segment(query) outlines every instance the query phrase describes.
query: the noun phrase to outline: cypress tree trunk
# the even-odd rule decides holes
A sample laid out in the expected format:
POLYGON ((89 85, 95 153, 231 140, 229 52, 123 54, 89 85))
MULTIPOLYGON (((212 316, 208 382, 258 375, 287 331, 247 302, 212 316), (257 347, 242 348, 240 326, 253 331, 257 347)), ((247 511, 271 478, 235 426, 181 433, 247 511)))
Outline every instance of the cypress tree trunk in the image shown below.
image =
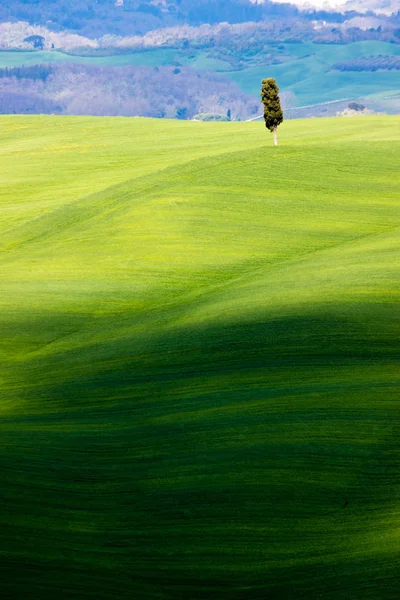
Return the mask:
POLYGON ((278 146, 277 128, 278 127, 274 127, 273 131, 274 139, 274 146, 278 146))

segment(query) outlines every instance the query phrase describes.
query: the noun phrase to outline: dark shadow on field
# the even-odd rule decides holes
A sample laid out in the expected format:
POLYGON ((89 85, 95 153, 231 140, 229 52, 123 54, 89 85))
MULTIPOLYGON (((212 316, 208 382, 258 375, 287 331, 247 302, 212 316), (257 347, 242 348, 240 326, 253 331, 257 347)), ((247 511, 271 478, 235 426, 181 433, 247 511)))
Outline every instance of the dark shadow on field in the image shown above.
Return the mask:
MULTIPOLYGON (((396 522, 396 499, 400 491, 398 391, 394 369, 399 358, 398 329, 388 317, 388 307, 375 307, 375 320, 362 318, 359 305, 340 314, 324 308, 318 314, 259 321, 162 329, 151 338, 133 336, 29 361, 24 366, 25 412, 6 414, 2 426, 3 449, 0 462, 3 497, 2 524, 3 590, 21 595, 39 589, 41 598, 61 597, 100 598, 242 599, 347 598, 392 598, 400 562, 390 537, 396 522)), ((119 326, 109 318, 97 328, 119 326)))

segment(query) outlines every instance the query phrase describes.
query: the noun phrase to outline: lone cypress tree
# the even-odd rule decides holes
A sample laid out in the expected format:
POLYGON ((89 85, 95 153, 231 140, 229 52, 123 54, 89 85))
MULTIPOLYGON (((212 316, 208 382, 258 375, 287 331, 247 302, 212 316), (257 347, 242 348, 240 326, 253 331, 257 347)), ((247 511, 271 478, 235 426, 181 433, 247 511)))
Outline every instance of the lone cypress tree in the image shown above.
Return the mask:
POLYGON ((278 146, 277 131, 277 127, 283 122, 283 112, 281 108, 279 94, 279 89, 274 78, 269 78, 262 81, 261 100, 264 105, 264 118, 266 127, 272 132, 274 133, 274 145, 278 146))

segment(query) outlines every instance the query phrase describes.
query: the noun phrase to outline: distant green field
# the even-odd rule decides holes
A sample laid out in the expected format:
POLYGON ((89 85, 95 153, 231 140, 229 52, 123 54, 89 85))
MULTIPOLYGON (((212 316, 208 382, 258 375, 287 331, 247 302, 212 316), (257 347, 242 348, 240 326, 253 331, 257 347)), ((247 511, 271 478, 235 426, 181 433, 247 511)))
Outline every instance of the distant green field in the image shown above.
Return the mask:
POLYGON ((0 51, 0 68, 59 62, 69 62, 80 63, 97 66, 146 66, 155 67, 173 63, 177 55, 177 51, 172 49, 161 49, 139 52, 125 53, 106 56, 81 56, 55 51, 39 51, 31 52, 0 51))
POLYGON ((176 49, 155 49, 146 51, 106 55, 82 56, 56 51, 30 51, 26 52, 18 51, 0 51, 0 68, 39 64, 62 62, 66 62, 81 63, 96 66, 139 66, 158 67, 166 65, 172 65, 178 62, 181 64, 187 64, 201 70, 206 69, 214 71, 220 71, 229 70, 229 63, 216 59, 208 57, 205 52, 200 52, 194 53, 192 57, 180 54, 176 49))
POLYGON ((352 99, 374 94, 390 93, 400 88, 400 71, 354 72, 341 72, 330 69, 335 63, 371 55, 400 56, 400 45, 374 41, 367 41, 344 45, 330 44, 298 43, 283 44, 285 54, 292 56, 292 60, 274 66, 260 65, 238 71, 232 71, 229 63, 207 56, 207 52, 194 52, 191 57, 174 49, 158 49, 121 55, 82 57, 55 51, 21 52, 0 52, 0 67, 64 61, 105 66, 115 66, 140 65, 153 67, 178 63, 191 66, 195 69, 216 71, 227 76, 237 83, 244 92, 258 96, 261 80, 268 76, 275 77, 282 91, 291 91, 295 93, 298 106, 313 103, 319 103, 346 98, 352 99))
POLYGON ((396 90, 400 88, 400 72, 390 71, 364 72, 341 72, 334 70, 330 70, 333 64, 341 61, 355 59, 363 56, 380 55, 396 56, 400 55, 400 45, 373 41, 369 42, 361 42, 345 45, 309 44, 290 44, 290 54, 297 54, 298 58, 292 61, 269 67, 259 66, 235 72, 227 73, 245 92, 255 94, 259 93, 260 81, 267 76, 275 77, 282 90, 295 92, 297 99, 297 105, 330 101, 345 98, 355 98, 380 92, 396 90))
POLYGON ((0 117, 0 318, 2 334, 0 340, 0 491, 0 593, 2 598, 156 599, 300 600, 397 600, 400 580, 399 529, 400 503, 399 320, 400 117, 289 121, 280 127, 280 147, 273 148, 270 135, 261 124, 185 122, 136 118, 0 117))

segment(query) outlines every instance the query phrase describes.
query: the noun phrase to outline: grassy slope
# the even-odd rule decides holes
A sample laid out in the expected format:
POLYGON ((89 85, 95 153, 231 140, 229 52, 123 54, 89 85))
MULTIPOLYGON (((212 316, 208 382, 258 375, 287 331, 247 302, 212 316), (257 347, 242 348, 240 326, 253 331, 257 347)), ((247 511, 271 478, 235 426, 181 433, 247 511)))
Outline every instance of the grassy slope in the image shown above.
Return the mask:
POLYGON ((30 51, 26 52, 16 51, 0 51, 0 67, 10 67, 58 62, 66 62, 81 63, 96 66, 145 66, 154 67, 173 63, 177 55, 177 51, 173 49, 162 49, 158 50, 151 50, 143 52, 126 53, 107 56, 81 56, 55 51, 30 51))
POLYGON ((82 56, 55 51, 0 51, 0 68, 60 62, 66 62, 81 63, 96 66, 140 66, 159 67, 165 65, 172 65, 178 62, 182 64, 188 64, 199 70, 207 69, 205 70, 220 71, 229 70, 229 63, 224 61, 208 57, 206 52, 201 52, 193 53, 193 57, 189 58, 186 54, 181 55, 177 49, 153 49, 155 50, 139 51, 130 53, 126 52, 119 54, 113 54, 106 56, 82 56))
POLYGON ((0 174, 2 206, 0 276, 2 346, 1 387, 1 585, 4 597, 87 598, 366 599, 396 599, 399 580, 399 440, 398 383, 399 118, 291 121, 281 126, 281 146, 275 150, 260 124, 211 124, 122 119, 2 117, 0 174))
POLYGON ((233 80, 246 92, 254 94, 259 93, 259 83, 264 77, 269 76, 276 78, 282 90, 292 90, 296 95, 299 105, 329 101, 344 98, 354 98, 386 90, 396 90, 400 88, 400 72, 389 71, 365 72, 343 72, 330 70, 335 63, 372 55, 392 55, 396 56, 400 54, 400 45, 372 41, 341 45, 313 44, 296 44, 290 45, 291 53, 298 53, 298 60, 269 67, 255 67, 237 72, 233 72, 226 74, 233 80))
POLYGON ((323 102, 345 98, 355 98, 377 93, 388 92, 400 89, 400 71, 362 72, 348 72, 330 71, 331 66, 335 63, 371 55, 400 55, 400 45, 373 41, 342 45, 303 43, 285 44, 286 52, 293 56, 293 60, 274 66, 259 65, 236 72, 230 70, 229 64, 223 61, 207 57, 205 52, 198 52, 192 60, 185 55, 180 55, 178 50, 164 49, 101 57, 82 57, 64 54, 59 52, 0 52, 0 67, 63 61, 74 62, 82 62, 86 64, 118 66, 131 65, 160 66, 178 61, 192 66, 197 69, 208 69, 223 73, 235 81, 244 92, 258 95, 261 80, 267 76, 275 77, 283 91, 292 90, 296 95, 298 105, 323 102))

